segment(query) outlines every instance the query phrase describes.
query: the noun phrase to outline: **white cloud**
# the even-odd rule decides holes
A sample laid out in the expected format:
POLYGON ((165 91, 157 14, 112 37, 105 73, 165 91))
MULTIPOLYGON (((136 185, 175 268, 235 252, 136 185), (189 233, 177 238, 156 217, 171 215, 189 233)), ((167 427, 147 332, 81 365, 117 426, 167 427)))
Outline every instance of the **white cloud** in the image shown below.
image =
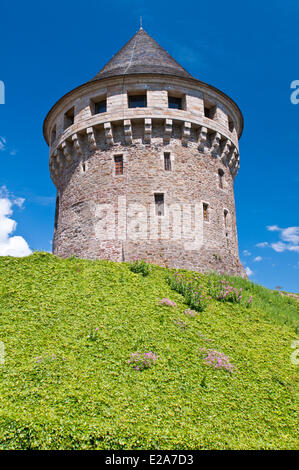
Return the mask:
POLYGON ((257 247, 261 248, 268 247, 269 245, 269 243, 267 242, 259 242, 261 243, 257 243, 256 246, 257 247))
POLYGON ((245 271, 248 276, 249 276, 253 275, 253 271, 248 267, 245 267, 245 271))
POLYGON ((289 227, 281 230, 281 236, 282 240, 289 242, 290 242, 293 244, 299 244, 299 227, 289 227))
POLYGON ((299 253, 299 227, 293 226, 295 227, 280 228, 276 225, 268 226, 267 229, 271 231, 278 231, 280 232, 279 236, 281 240, 270 245, 273 250, 280 253, 286 251, 290 251, 299 253))
POLYGON ((258 256, 254 258, 255 263, 256 262, 258 262, 262 261, 263 258, 260 256, 258 256))
POLYGON ((5 137, 1 137, 0 135, 0 151, 4 151, 6 146, 6 141, 5 137))
POLYGON ((243 256, 251 256, 251 252, 250 252, 247 250, 243 250, 243 256))
POLYGON ((9 151, 9 154, 12 156, 16 155, 18 151, 17 149, 13 148, 11 149, 7 148, 7 142, 5 137, 1 136, 0 137, 0 151, 9 151))
POLYGON ((287 250, 287 245, 284 243, 280 241, 279 242, 273 243, 271 244, 271 248, 272 247, 274 251, 279 252, 285 252, 283 251, 287 250))
POLYGON ((277 231, 281 230, 277 225, 273 225, 271 226, 267 226, 267 230, 272 231, 277 231))
POLYGON ((16 230, 17 224, 10 216, 14 213, 12 209, 13 205, 17 205, 18 207, 22 207, 24 200, 23 198, 16 198, 8 192, 7 188, 4 185, 0 190, 0 256, 9 256, 7 255, 18 257, 28 256, 31 252, 30 248, 24 238, 20 236, 10 236, 16 230))

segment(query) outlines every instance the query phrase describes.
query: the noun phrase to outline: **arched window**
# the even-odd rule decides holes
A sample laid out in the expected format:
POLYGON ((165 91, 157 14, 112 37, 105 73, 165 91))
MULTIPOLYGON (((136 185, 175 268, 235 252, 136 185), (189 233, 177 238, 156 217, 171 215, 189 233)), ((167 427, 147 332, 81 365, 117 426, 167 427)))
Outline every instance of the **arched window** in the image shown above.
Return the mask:
POLYGON ((223 189, 224 185, 224 171, 221 169, 219 169, 218 172, 219 184, 219 188, 223 189))

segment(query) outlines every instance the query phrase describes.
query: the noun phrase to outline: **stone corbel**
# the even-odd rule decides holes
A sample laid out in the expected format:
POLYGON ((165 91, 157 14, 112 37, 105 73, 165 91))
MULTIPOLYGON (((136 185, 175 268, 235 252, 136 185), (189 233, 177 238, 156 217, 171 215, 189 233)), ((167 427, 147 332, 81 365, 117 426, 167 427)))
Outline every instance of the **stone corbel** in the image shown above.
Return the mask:
POLYGON ((57 150, 55 151, 54 151, 53 155, 53 159, 55 167, 59 166, 59 169, 62 168, 63 164, 63 162, 59 151, 57 150))
POLYGON ((198 145, 198 150, 203 153, 207 152, 206 151, 207 141, 207 135, 208 129, 205 127, 201 127, 199 134, 198 145))
POLYGON ((132 131, 131 120, 124 120, 124 131, 125 141, 127 145, 131 145, 132 143, 132 131))
POLYGON ((148 118, 145 118, 144 125, 144 139, 145 143, 151 143, 152 129, 152 119, 148 118))
POLYGON ((78 156, 81 157, 82 155, 82 151, 78 134, 76 133, 72 135, 72 140, 78 156))
POLYGON ((187 145, 190 138, 191 130, 191 123, 189 122, 184 122, 183 126, 182 137, 182 143, 183 145, 187 145))
POLYGON ((104 122, 104 127, 106 143, 109 146, 113 146, 114 144, 112 129, 111 123, 110 122, 106 122, 105 124, 104 122))
POLYGON ((217 157, 218 156, 219 148, 220 148, 221 134, 217 132, 216 132, 211 142, 211 154, 217 157))
POLYGON ((171 138, 172 132, 172 127, 173 123, 172 119, 167 119, 165 120, 164 137, 164 141, 165 143, 169 143, 171 138))
POLYGON ((88 143, 90 150, 96 150, 97 147, 93 127, 88 127, 86 130, 87 135, 88 143))
POLYGON ((224 164, 227 165, 228 165, 232 151, 233 147, 233 145, 232 143, 228 138, 223 148, 222 155, 221 153, 221 158, 224 164))
POLYGON ((239 157, 237 149, 235 148, 233 152, 232 157, 229 163, 229 166, 230 170, 234 177, 238 170, 238 165, 239 157))
POLYGON ((65 140, 61 145, 61 149, 67 161, 71 162, 72 160, 71 154, 69 150, 69 146, 67 142, 65 140))

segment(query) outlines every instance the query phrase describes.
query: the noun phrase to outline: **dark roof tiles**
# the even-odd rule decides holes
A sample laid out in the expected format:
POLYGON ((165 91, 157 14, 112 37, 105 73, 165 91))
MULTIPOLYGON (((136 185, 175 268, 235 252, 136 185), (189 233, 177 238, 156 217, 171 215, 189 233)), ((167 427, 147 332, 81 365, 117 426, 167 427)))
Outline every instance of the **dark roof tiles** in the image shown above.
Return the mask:
POLYGON ((141 28, 123 47, 100 71, 91 81, 108 77, 135 74, 153 73, 170 75, 190 78, 192 76, 179 64, 150 36, 141 28))

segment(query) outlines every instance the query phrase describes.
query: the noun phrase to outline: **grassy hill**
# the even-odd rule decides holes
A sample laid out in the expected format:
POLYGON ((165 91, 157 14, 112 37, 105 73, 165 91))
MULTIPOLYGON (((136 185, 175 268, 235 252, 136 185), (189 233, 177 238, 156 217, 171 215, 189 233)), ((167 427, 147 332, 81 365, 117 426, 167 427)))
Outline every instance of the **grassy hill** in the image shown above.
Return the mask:
MULTIPOLYGON (((132 272, 128 264, 103 261, 90 261, 73 258, 63 260, 46 253, 36 253, 26 258, 18 259, 7 257, 0 258, 0 340, 5 344, 5 363, 0 366, 0 449, 294 449, 298 440, 296 415, 297 371, 290 358, 298 324, 299 302, 239 278, 227 278, 237 289, 242 288, 242 301, 236 303, 218 300, 210 295, 209 282, 220 282, 216 275, 196 277, 199 290, 208 295, 203 311, 185 314, 187 297, 172 288, 167 281, 169 270, 152 265, 148 277, 132 272), (129 362, 132 353, 147 353, 151 351, 158 357, 152 368, 136 371, 129 362), (216 368, 207 364, 207 353, 212 350, 225 354, 233 368, 231 372, 222 367, 216 368), (169 298, 176 306, 160 305, 161 298, 169 298)), ((184 280, 194 279, 195 274, 181 271, 184 280)))

